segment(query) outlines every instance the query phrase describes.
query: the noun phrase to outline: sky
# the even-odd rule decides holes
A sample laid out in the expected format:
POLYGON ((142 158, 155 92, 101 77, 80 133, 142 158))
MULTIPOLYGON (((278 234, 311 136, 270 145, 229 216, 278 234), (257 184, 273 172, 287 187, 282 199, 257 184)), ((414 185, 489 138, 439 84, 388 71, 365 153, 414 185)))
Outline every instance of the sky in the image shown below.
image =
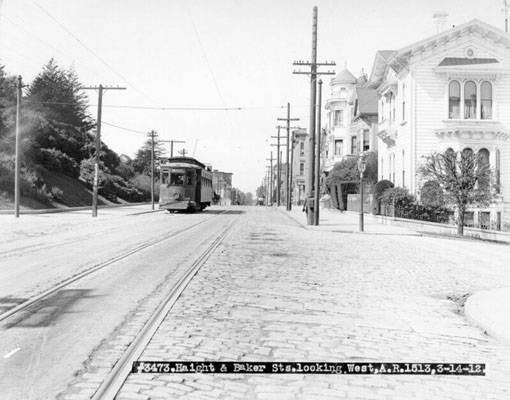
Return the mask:
MULTIPOLYGON (((294 60, 308 60, 311 54, 312 6, 318 6, 318 61, 336 61, 336 73, 346 66, 357 77, 363 68, 369 75, 376 50, 398 49, 437 33, 432 14, 442 11, 448 13, 448 27, 477 18, 504 29, 503 0, 355 0, 144 0, 0 0, 0 62, 9 73, 21 76, 29 84, 51 57, 63 68, 74 68, 84 85, 120 85, 128 89, 106 91, 103 100, 102 140, 117 153, 133 156, 146 139, 145 131, 156 130, 161 140, 185 140, 185 144, 176 144, 174 150, 186 149, 189 155, 220 170, 233 173, 233 186, 252 193, 262 181, 271 149, 276 155, 275 141, 277 117, 286 117, 286 103, 291 102, 291 116, 301 118, 293 126, 308 127, 309 76, 292 74, 294 60)), ((90 115, 96 116, 97 92, 89 91, 90 115)), ((324 76, 323 99, 328 97, 330 76, 324 76)))

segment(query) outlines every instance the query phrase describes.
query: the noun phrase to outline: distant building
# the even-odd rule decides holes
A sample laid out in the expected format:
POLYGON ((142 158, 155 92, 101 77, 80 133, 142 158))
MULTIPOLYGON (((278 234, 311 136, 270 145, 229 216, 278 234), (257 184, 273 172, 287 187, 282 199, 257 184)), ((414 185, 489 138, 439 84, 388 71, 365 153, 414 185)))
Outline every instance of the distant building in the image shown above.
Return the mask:
POLYGON ((471 151, 480 155, 490 166, 494 174, 494 183, 500 184, 499 192, 489 207, 469 209, 466 218, 471 224, 484 228, 500 228, 503 222, 510 223, 510 36, 501 30, 476 19, 409 45, 396 51, 377 51, 369 82, 370 87, 378 91, 378 169, 379 179, 388 179, 398 186, 408 188, 411 193, 419 196, 423 181, 418 171, 426 155, 451 149, 457 151, 471 151))
POLYGON ((292 163, 291 167, 292 169, 292 200, 293 204, 302 204, 306 198, 305 183, 307 145, 308 135, 306 129, 297 129, 292 132, 292 153, 291 157, 292 163))
POLYGON ((232 173, 229 173, 216 170, 212 170, 213 176, 212 181, 213 189, 214 193, 220 197, 217 204, 220 205, 231 205, 232 199, 232 173))

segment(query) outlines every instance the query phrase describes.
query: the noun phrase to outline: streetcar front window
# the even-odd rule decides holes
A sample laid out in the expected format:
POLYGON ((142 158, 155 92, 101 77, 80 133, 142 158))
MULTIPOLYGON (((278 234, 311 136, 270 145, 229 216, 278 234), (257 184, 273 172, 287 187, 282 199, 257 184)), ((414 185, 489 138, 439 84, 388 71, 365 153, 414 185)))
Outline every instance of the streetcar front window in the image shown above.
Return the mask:
POLYGON ((182 173, 176 172, 172 172, 170 176, 170 185, 184 185, 185 183, 185 174, 183 171, 182 173))
POLYGON ((171 170, 170 175, 169 185, 190 185, 194 184, 194 172, 191 170, 180 170, 175 169, 171 170))

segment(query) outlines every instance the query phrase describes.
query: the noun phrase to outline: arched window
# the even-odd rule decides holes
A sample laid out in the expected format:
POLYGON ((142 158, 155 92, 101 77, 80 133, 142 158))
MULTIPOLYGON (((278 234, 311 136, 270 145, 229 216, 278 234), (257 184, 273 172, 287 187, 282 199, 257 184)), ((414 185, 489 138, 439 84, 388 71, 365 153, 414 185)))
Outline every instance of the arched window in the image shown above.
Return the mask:
POLYGON ((477 88, 475 82, 471 81, 467 81, 464 86, 464 119, 476 119, 477 99, 477 88))
POLYGON ((483 148, 481 149, 480 149, 478 153, 479 161, 480 164, 485 165, 488 167, 490 163, 489 159, 490 155, 489 151, 487 149, 483 148))
POLYGON ((460 118, 460 85, 458 81, 451 81, 449 85, 449 119, 456 119, 460 118))
POLYGON ((481 97, 481 119, 492 119, 492 86, 490 82, 484 81, 481 85, 480 89, 481 97))
POLYGON ((471 148, 467 147, 462 150, 462 156, 467 157, 471 156, 472 154, 473 156, 473 150, 471 148))
POLYGON ((490 154, 488 150, 483 148, 478 151, 478 162, 479 176, 478 187, 481 189, 488 189, 490 182, 489 176, 490 172, 489 173, 490 159, 489 161, 490 154))

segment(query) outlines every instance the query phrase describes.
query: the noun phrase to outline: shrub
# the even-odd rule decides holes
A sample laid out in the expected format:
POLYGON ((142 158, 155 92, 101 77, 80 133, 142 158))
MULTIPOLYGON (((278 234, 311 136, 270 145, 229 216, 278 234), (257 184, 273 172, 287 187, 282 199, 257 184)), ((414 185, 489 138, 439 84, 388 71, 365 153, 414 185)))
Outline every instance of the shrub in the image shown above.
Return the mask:
POLYGON ((387 205, 392 205, 398 207, 406 206, 414 202, 414 196, 409 194, 408 190, 400 187, 396 187, 394 188, 390 188, 386 189, 380 197, 382 204, 387 205))
POLYGON ((374 187, 374 192, 373 194, 375 199, 379 200, 386 189, 392 188, 395 186, 394 185, 391 181, 387 180, 381 180, 376 183, 374 187))
POLYGON ((50 193, 53 199, 60 202, 61 201, 62 201, 64 197, 63 198, 64 193, 60 188, 56 187, 52 187, 50 193))
POLYGON ((442 189, 437 181, 428 181, 422 186, 420 198, 422 204, 426 206, 433 207, 440 207, 444 205, 444 194, 442 189))
POLYGON ((63 173, 69 176, 76 178, 80 175, 80 169, 76 161, 72 158, 66 154, 61 151, 54 148, 43 148, 39 150, 38 159, 39 163, 49 170, 63 173))

